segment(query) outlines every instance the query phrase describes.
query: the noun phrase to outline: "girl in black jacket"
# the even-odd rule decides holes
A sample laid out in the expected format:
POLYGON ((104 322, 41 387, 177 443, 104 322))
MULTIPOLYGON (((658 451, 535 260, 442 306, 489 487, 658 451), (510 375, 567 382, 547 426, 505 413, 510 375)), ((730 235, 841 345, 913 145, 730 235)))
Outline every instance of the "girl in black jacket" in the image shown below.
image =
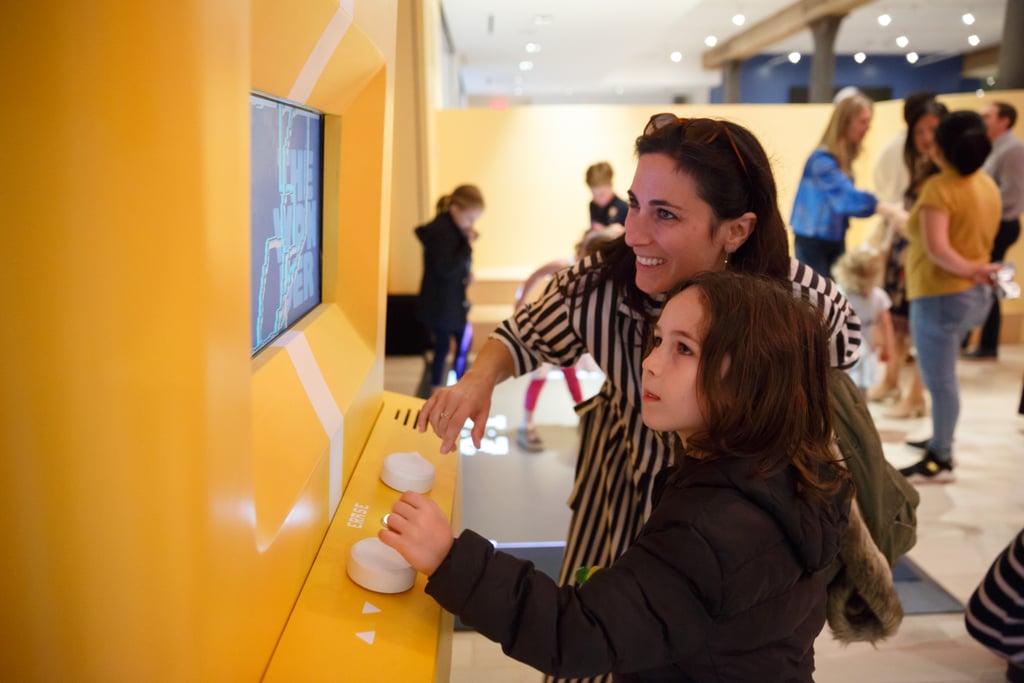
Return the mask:
POLYGON ((642 420, 653 430, 676 432, 686 446, 677 466, 662 473, 653 513, 630 548, 610 567, 591 573, 582 585, 560 587, 530 564, 493 549, 489 542, 468 529, 453 540, 449 522, 431 498, 407 491, 395 505, 380 539, 398 550, 413 567, 429 576, 427 592, 464 622, 503 646, 506 653, 549 674, 575 678, 612 672, 618 680, 729 681, 812 681, 813 643, 825 621, 826 588, 822 571, 836 556, 849 508, 850 487, 848 473, 833 457, 827 384, 828 338, 818 311, 772 280, 726 271, 697 275, 664 305, 643 364, 642 420))
POLYGON ((431 332, 434 340, 434 350, 431 372, 432 392, 443 385, 447 358, 453 339, 455 350, 454 368, 458 379, 463 375, 472 335, 466 321, 470 305, 465 291, 472 280, 472 246, 478 235, 473 225, 485 209, 481 191, 474 185, 462 185, 438 201, 436 217, 429 223, 416 228, 414 232, 423 245, 423 272, 417 304, 418 317, 431 332))

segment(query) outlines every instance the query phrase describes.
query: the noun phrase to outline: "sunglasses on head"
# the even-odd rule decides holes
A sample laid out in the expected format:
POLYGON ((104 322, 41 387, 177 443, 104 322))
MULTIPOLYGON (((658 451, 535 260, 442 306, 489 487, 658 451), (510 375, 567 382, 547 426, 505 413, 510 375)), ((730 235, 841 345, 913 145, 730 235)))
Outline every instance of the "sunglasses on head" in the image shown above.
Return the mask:
POLYGON ((720 134, 724 133, 745 175, 749 178, 747 167, 743 158, 728 127, 724 122, 717 120, 702 118, 695 119, 681 118, 671 113, 661 113, 651 116, 643 131, 643 135, 649 135, 668 126, 678 125, 683 133, 684 138, 704 143, 712 143, 720 134))

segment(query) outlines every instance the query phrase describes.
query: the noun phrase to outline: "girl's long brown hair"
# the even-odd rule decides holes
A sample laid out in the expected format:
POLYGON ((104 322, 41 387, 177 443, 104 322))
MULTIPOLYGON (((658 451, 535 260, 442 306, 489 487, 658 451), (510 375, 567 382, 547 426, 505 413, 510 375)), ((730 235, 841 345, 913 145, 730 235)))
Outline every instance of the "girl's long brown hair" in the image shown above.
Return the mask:
POLYGON ((700 458, 739 457, 755 461, 757 475, 769 477, 792 465, 798 473, 798 492, 806 498, 823 501, 836 493, 850 477, 846 469, 837 462, 832 446, 833 432, 828 389, 829 358, 827 329, 820 313, 810 302, 794 298, 791 292, 774 280, 760 276, 726 271, 703 273, 685 283, 681 289, 696 287, 704 304, 706 325, 698 370, 698 395, 707 428, 687 439, 687 454, 700 458))

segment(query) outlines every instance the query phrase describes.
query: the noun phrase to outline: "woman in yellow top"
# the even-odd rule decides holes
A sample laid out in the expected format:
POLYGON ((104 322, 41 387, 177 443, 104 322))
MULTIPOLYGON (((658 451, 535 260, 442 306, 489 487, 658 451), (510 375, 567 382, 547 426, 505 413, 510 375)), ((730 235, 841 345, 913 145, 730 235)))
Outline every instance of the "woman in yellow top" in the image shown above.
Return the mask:
POLYGON ((929 178, 922 186, 907 223, 908 242, 906 269, 911 335, 916 345, 922 378, 932 397, 933 437, 908 444, 925 450, 923 460, 900 471, 912 480, 944 482, 952 481, 952 442, 960 407, 955 365, 961 337, 985 320, 993 299, 990 276, 999 266, 988 262, 1001 212, 1000 192, 993 180, 980 169, 991 148, 982 118, 973 111, 957 111, 943 118, 936 131, 931 153, 940 173, 929 178))

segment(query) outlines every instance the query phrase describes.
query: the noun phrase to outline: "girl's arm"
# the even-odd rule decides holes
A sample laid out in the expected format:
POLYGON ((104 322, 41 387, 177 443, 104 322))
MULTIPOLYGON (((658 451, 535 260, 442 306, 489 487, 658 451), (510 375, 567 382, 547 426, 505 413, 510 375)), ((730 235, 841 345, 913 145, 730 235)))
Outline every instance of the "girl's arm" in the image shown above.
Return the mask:
POLYGON ((939 208, 925 205, 920 208, 920 217, 924 246, 930 260, 940 267, 958 277, 970 280, 977 284, 991 284, 990 274, 999 269, 999 264, 977 264, 967 260, 953 248, 949 241, 949 213, 939 208))
POLYGON ((876 211, 878 204, 878 199, 871 193, 857 189, 850 177, 843 173, 835 159, 830 155, 821 155, 814 163, 812 169, 817 184, 826 195, 833 211, 838 214, 852 216, 865 217, 873 215, 876 211))
POLYGON ((890 310, 886 309, 878 315, 877 320, 882 342, 880 346, 880 360, 884 362, 890 361, 895 356, 895 339, 894 332, 890 310))

